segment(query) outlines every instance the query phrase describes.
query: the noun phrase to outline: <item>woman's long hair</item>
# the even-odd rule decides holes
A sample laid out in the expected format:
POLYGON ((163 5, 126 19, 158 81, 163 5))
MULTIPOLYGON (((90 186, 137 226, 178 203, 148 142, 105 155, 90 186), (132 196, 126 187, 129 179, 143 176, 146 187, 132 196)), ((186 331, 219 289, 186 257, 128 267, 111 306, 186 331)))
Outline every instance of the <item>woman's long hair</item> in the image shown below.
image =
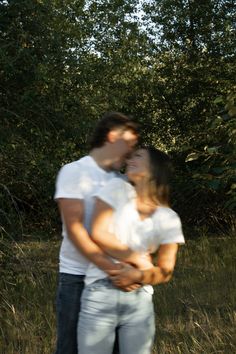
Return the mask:
POLYGON ((170 179, 172 171, 172 166, 170 158, 167 154, 157 149, 152 146, 144 146, 143 148, 148 152, 150 163, 150 170, 151 174, 149 188, 149 196, 155 203, 168 206, 169 205, 170 183, 170 179))

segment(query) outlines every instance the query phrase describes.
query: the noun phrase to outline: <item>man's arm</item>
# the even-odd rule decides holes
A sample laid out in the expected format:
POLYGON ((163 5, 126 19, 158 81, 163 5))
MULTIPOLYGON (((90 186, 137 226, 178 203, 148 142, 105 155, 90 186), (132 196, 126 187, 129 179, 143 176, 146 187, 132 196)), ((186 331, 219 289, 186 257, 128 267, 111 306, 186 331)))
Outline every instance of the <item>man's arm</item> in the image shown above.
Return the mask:
POLYGON ((135 282, 139 282, 143 284, 143 285, 148 284, 154 285, 167 282, 171 279, 175 266, 178 248, 178 244, 174 243, 170 244, 164 244, 159 247, 157 254, 157 264, 150 269, 142 270, 137 269, 123 270, 115 270, 109 271, 110 277, 114 285, 119 286, 127 286, 135 282))
POLYGON ((95 264, 104 271, 106 272, 109 270, 115 269, 118 267, 105 254, 98 245, 96 245, 90 237, 87 231, 83 225, 84 209, 84 205, 83 200, 77 199, 73 199, 61 198, 57 200, 60 212, 65 224, 69 237, 77 249, 78 248, 82 253, 85 257, 95 264))
MULTIPOLYGON (((101 269, 108 274, 110 270, 125 269, 125 266, 121 264, 115 264, 91 239, 87 231, 83 225, 84 208, 84 204, 82 200, 74 199, 58 198, 58 205, 60 212, 65 224, 69 237, 75 246, 77 248, 82 252, 85 257, 95 264, 101 269)), ((124 291, 131 291, 136 289, 141 286, 133 283, 135 282, 130 281, 130 284, 126 286, 120 285, 122 286, 117 285, 117 287, 124 291)))

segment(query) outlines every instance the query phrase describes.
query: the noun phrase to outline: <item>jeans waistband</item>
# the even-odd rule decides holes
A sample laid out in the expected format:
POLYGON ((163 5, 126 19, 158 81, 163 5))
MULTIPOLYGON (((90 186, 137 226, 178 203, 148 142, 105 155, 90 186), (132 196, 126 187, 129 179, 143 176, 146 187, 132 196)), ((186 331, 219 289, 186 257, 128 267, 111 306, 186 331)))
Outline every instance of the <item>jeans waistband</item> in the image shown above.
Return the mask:
POLYGON ((108 277, 100 279, 99 279, 93 282, 91 285, 99 284, 111 287, 115 287, 114 286, 111 281, 108 277))

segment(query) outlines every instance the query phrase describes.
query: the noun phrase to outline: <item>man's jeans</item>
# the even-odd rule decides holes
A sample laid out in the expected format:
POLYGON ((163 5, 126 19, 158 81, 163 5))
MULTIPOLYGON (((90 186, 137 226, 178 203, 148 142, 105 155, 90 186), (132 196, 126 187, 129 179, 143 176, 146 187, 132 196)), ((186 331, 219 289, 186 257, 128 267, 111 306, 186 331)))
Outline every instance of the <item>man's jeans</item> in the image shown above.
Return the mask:
POLYGON ((81 309, 78 327, 78 334, 79 354, 111 354, 114 342, 116 330, 118 330, 119 344, 119 348, 120 354, 150 354, 151 352, 155 331, 154 316, 154 312, 152 299, 152 295, 146 292, 143 288, 130 292, 124 292, 114 287, 108 279, 101 279, 85 287, 81 300, 81 309))
POLYGON ((84 276, 80 275, 74 275, 63 273, 59 273, 59 282, 57 294, 57 301, 56 305, 57 311, 57 345, 56 354, 78 354, 77 349, 77 331, 78 315, 80 311, 80 300, 81 296, 84 286, 84 276))

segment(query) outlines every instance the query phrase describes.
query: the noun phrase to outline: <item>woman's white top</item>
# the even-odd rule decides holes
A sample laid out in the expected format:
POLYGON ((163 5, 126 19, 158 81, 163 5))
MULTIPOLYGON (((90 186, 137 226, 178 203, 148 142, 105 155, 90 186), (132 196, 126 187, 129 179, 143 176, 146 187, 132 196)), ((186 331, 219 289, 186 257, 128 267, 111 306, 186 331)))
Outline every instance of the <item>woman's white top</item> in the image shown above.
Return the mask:
MULTIPOLYGON (((142 220, 136 208, 136 192, 134 188, 130 183, 118 178, 115 178, 111 180, 95 194, 95 196, 108 204, 114 209, 113 218, 112 218, 109 231, 116 235, 117 238, 124 244, 128 245, 132 249, 144 253, 153 253, 163 244, 176 243, 181 244, 185 243, 180 219, 177 213, 168 207, 158 207, 151 216, 142 220)), ((107 274, 91 263, 90 263, 87 270, 85 281, 87 285, 99 279, 107 277, 107 274)))

